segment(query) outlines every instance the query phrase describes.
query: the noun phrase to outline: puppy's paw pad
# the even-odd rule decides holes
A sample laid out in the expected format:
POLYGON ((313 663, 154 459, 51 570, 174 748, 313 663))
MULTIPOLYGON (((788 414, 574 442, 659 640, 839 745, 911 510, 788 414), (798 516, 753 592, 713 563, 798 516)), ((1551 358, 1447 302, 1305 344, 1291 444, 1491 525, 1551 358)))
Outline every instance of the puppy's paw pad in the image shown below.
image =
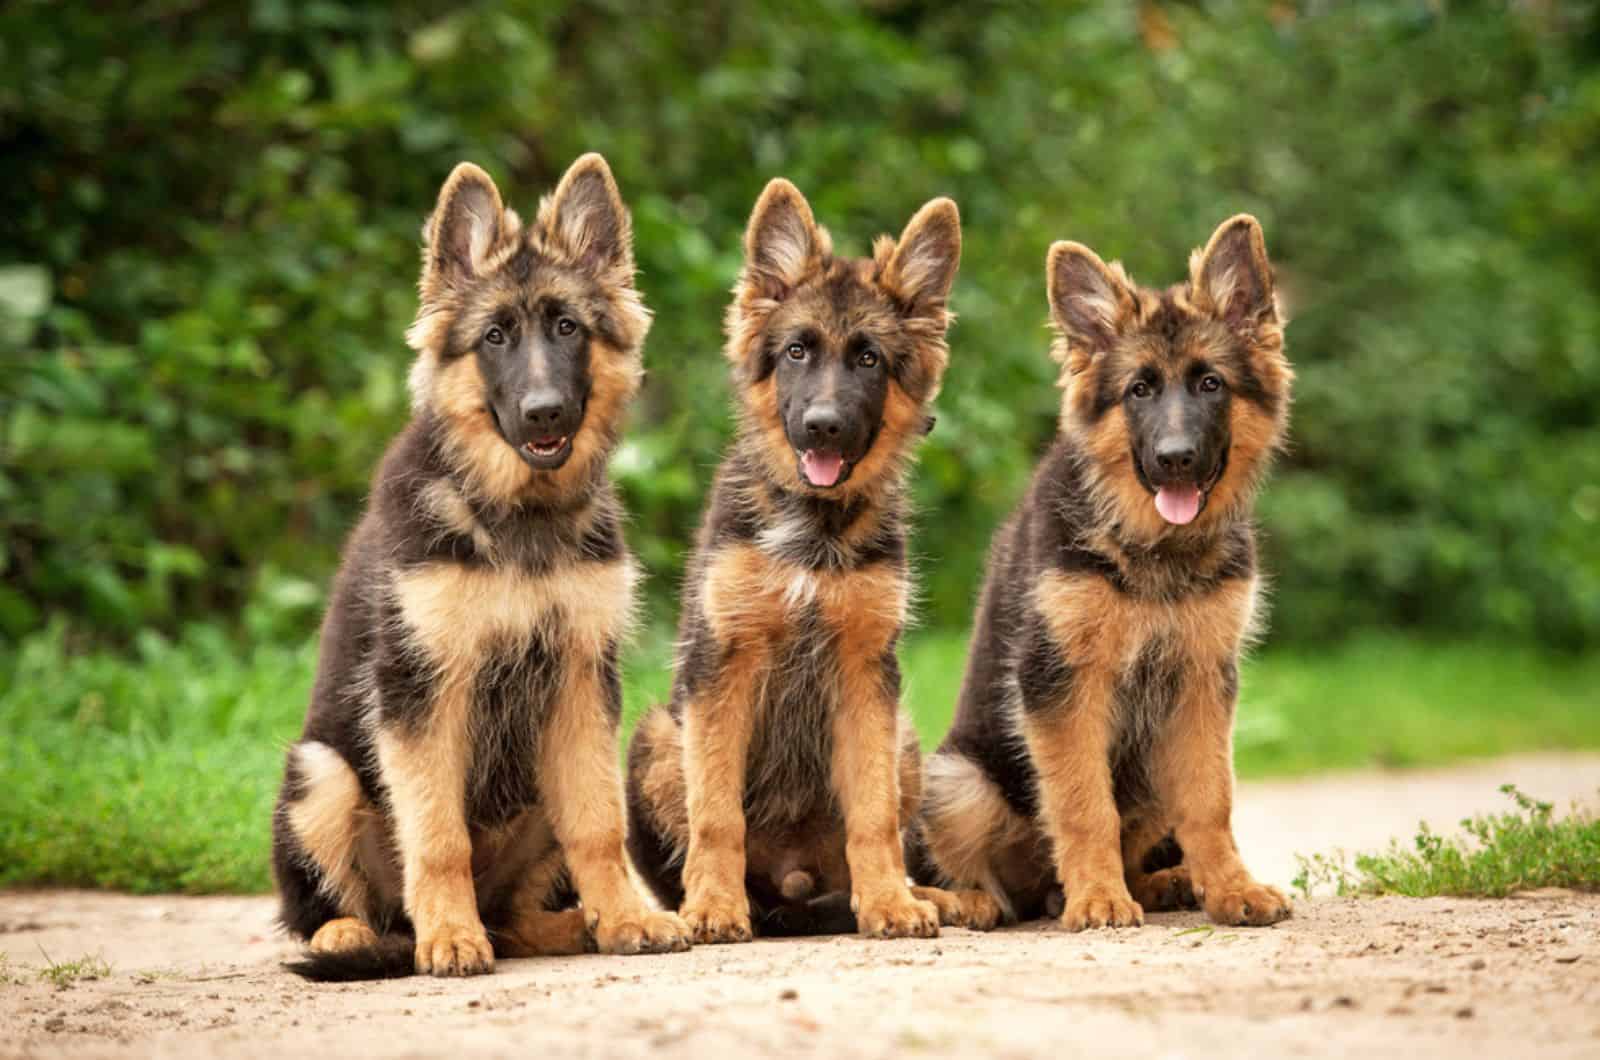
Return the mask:
POLYGON ((692 936, 688 925, 675 914, 643 909, 639 911, 608 917, 602 913, 595 931, 595 941, 600 952, 618 954, 661 953, 682 951, 689 948, 692 936))
POLYGON ((419 936, 416 948, 416 970, 420 973, 443 977, 470 976, 492 972, 494 961, 493 951, 486 934, 481 926, 445 927, 425 936, 419 936))
POLYGON ((1268 926, 1292 916, 1292 904, 1286 895, 1277 888, 1247 880, 1236 885, 1209 889, 1205 896, 1205 908, 1209 917, 1216 923, 1232 926, 1268 926))
POLYGON ((1060 922, 1067 931, 1077 932, 1092 928, 1115 927, 1135 927, 1143 924, 1143 909, 1125 891, 1119 894, 1108 889, 1092 889, 1081 895, 1068 898, 1060 922))
POLYGON ((914 897, 908 889, 857 900, 857 917, 859 930, 862 935, 875 938, 934 937, 939 935, 940 909, 932 902, 914 897))
POLYGON ((695 944, 741 943, 750 941, 753 936, 748 901, 743 895, 736 899, 728 896, 714 896, 686 902, 679 914, 695 944))

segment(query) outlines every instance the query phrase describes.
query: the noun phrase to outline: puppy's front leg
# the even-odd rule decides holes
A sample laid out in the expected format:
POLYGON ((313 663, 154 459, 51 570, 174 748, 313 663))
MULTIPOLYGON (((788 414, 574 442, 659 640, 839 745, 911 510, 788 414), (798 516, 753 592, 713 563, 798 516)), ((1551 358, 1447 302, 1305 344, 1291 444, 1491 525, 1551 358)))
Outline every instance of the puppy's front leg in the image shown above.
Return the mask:
POLYGON ((752 936, 750 908, 744 881, 746 864, 746 823, 743 808, 746 760, 754 723, 755 702, 767 664, 766 652, 751 644, 729 653, 706 688, 690 695, 684 709, 684 772, 689 825, 689 840, 683 877, 686 896, 681 911, 698 943, 747 942, 752 936))
POLYGON ((1103 665, 1091 664, 1075 667, 1061 660, 1041 661, 1020 677, 1022 696, 1022 728, 1038 777, 1040 810, 1046 832, 1053 844, 1057 875, 1064 888, 1066 904, 1061 917, 1062 926, 1071 931, 1107 926, 1133 926, 1143 923, 1143 911, 1129 893, 1124 876, 1120 844, 1120 824, 1110 768, 1111 709, 1114 693, 1112 672, 1103 665))
POLYGON ((538 775, 540 793, 599 951, 626 954, 687 949, 690 935, 676 914, 652 910, 634 887, 626 868, 623 790, 617 753, 617 724, 621 708, 621 694, 614 653, 604 659, 577 657, 566 660, 563 683, 541 736, 538 775))
POLYGON ((907 883, 900 823, 900 742, 898 730, 899 670, 892 652, 865 651, 841 637, 842 695, 832 723, 832 782, 845 819, 846 855, 851 875, 852 901, 861 934, 876 937, 931 937, 939 934, 940 911, 933 903, 914 896, 907 883))
POLYGON ((1213 921, 1230 925, 1270 925, 1291 916, 1291 901, 1277 888, 1259 883, 1251 876, 1240 858, 1231 828, 1233 787, 1232 726, 1237 688, 1237 664, 1231 658, 1219 663, 1196 662, 1185 673, 1185 690, 1155 748, 1153 773, 1160 799, 1171 816, 1174 834, 1189 870, 1193 892, 1213 921))
POLYGON ((403 903, 416 932, 415 967, 419 973, 447 976, 484 974, 493 968, 493 951, 478 913, 471 863, 471 842, 465 818, 466 729, 469 692, 461 682, 444 686, 427 716, 413 727, 403 723, 391 724, 378 733, 376 744, 382 779, 387 786, 395 830, 402 859, 403 903))

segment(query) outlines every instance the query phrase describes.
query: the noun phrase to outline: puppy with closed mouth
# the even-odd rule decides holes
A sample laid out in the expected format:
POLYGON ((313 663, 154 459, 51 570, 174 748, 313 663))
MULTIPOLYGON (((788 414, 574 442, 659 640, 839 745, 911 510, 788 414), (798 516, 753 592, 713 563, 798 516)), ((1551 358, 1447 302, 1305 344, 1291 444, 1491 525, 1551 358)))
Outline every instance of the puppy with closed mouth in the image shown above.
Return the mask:
POLYGON ((688 932, 677 916, 652 909, 627 872, 623 791, 615 750, 621 705, 619 651, 631 622, 636 574, 622 535, 624 512, 606 476, 606 463, 642 374, 641 349, 650 318, 635 287, 629 216, 604 159, 589 154, 576 161, 526 226, 482 169, 464 162, 449 176, 425 229, 419 312, 411 330, 413 415, 377 470, 367 510, 347 543, 322 630, 319 665, 302 737, 291 746, 273 824, 273 865, 282 923, 309 951, 292 969, 312 979, 360 979, 417 973, 448 976, 488 973, 496 957, 583 952, 633 953, 687 948, 688 932))
POLYGON ((881 237, 868 258, 839 257, 800 191, 782 179, 771 182, 755 206, 745 237, 745 261, 725 323, 739 413, 739 433, 719 470, 686 576, 672 700, 640 721, 629 754, 630 851, 663 904, 678 908, 699 942, 734 942, 765 935, 854 931, 873 936, 931 936, 942 923, 991 927, 999 909, 986 895, 908 886, 901 836, 920 798, 920 753, 901 703, 897 648, 912 594, 907 558, 907 469, 947 363, 948 298, 960 256, 960 224, 955 203, 937 198, 918 211, 899 238, 881 237))
POLYGON ((1191 258, 1189 281, 1164 290, 1142 287, 1080 243, 1057 242, 1047 256, 1047 284, 1063 393, 1059 435, 1037 469, 1027 495, 993 542, 956 718, 939 751, 929 759, 913 869, 923 883, 979 888, 998 900, 1009 919, 1058 913, 1067 929, 1140 924, 1145 910, 1201 905, 1217 923, 1268 925, 1291 914, 1287 897, 1248 874, 1232 837, 1232 732, 1240 654, 1253 628, 1258 586, 1252 513, 1254 495, 1286 432, 1292 376, 1260 224, 1243 214, 1224 222, 1191 258))

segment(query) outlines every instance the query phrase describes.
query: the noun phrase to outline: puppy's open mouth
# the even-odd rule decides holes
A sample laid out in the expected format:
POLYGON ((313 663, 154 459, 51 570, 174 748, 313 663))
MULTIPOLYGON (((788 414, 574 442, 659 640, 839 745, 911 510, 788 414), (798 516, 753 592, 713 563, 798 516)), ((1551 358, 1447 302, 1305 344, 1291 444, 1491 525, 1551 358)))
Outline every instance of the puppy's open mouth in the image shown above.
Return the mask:
POLYGON ((1227 463, 1226 454, 1204 484, 1178 483, 1164 485, 1155 490, 1154 502, 1158 512, 1167 523, 1174 525, 1187 525, 1197 518, 1204 506, 1212 490, 1220 479, 1227 463))
POLYGON ((803 477, 812 487, 827 488, 837 485, 847 478, 852 467, 839 452, 819 449, 808 449, 799 452, 800 469, 803 477))
POLYGON ((561 436, 556 438, 531 441, 525 444, 523 448, 532 455, 540 457, 547 457, 552 456, 559 452, 570 440, 568 436, 561 436))
POLYGON ((572 446, 572 435, 562 435, 529 440, 520 447, 520 452, 528 463, 537 468, 544 469, 552 469, 562 465, 570 454, 572 446))

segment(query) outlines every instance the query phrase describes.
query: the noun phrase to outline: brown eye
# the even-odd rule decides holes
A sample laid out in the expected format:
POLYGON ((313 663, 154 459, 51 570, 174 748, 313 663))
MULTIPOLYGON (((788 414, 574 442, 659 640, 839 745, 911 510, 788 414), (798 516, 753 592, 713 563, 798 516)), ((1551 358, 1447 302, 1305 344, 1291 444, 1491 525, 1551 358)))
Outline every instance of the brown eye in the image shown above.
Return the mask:
POLYGON ((1153 391, 1149 384, 1143 380, 1138 380, 1130 387, 1130 393, 1134 398, 1141 399, 1147 399, 1152 395, 1153 391))
POLYGON ((563 317, 558 320, 556 327, 557 333, 562 336, 570 336, 576 332, 578 325, 571 317, 563 317))
POLYGON ((1218 391, 1222 385, 1222 381, 1220 377, 1215 374, 1208 374, 1201 379, 1200 384, 1200 389, 1204 392, 1210 393, 1218 391))
POLYGON ((797 342, 789 344, 785 350, 786 355, 791 359, 797 361, 803 360, 806 355, 806 349, 804 345, 797 342))
POLYGON ((879 363, 880 355, 874 350, 869 349, 862 352, 859 358, 858 362, 861 367, 870 369, 874 367, 879 363))
POLYGON ((504 331, 498 326, 491 326, 486 333, 484 337, 484 342, 491 346, 501 346, 505 344, 506 338, 504 331))

